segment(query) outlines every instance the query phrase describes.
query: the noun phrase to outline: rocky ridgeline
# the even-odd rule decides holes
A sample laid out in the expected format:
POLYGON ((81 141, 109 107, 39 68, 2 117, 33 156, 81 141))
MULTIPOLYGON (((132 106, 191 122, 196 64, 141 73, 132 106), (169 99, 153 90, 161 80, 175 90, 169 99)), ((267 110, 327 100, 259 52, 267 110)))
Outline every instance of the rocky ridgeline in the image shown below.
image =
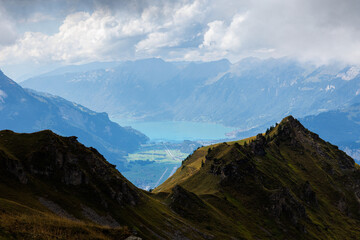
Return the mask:
POLYGON ((78 142, 76 137, 61 137, 48 130, 32 134, 17 134, 9 130, 0 132, 1 144, 7 146, 11 146, 16 142, 21 148, 25 149, 30 146, 24 146, 30 141, 36 140, 36 146, 30 151, 23 154, 20 152, 15 151, 8 153, 0 149, 2 169, 14 175, 23 184, 34 184, 35 180, 54 182, 61 189, 71 186, 82 188, 86 187, 91 194, 99 199, 103 206, 107 207, 107 199, 111 199, 122 205, 130 204, 134 206, 139 202, 139 195, 135 187, 124 178, 115 168, 115 166, 107 162, 101 154, 95 148, 87 148, 78 142), (21 138, 22 144, 16 141, 21 138))

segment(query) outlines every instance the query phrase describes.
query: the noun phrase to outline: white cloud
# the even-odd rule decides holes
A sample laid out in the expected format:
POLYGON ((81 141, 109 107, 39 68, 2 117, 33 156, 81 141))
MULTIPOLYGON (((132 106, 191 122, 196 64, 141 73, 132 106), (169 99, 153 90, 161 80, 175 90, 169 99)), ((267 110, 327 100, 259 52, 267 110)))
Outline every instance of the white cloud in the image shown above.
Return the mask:
POLYGON ((84 12, 79 12, 67 16, 57 33, 53 35, 49 35, 38 32, 28 32, 24 33, 23 37, 17 40, 16 44, 3 48, 0 52, 0 61, 7 61, 11 59, 14 61, 19 58, 23 60, 48 61, 50 60, 55 61, 72 62, 102 60, 114 57, 110 53, 110 56, 106 56, 105 52, 117 49, 110 49, 122 42, 122 39, 129 38, 136 36, 150 30, 146 24, 141 24, 138 19, 133 19, 125 20, 112 15, 110 13, 100 10, 91 14, 84 12), (132 27, 137 25, 141 25, 143 28, 132 27))
MULTIPOLYGON (((13 62, 29 61, 43 63, 49 62, 74 63, 155 56, 159 56, 166 59, 189 60, 210 60, 225 58, 235 61, 248 56, 271 57, 289 56, 304 60, 311 60, 323 63, 335 60, 353 64, 360 64, 360 16, 357 12, 360 8, 360 0, 317 0, 294 0, 290 1, 276 0, 203 0, 151 1, 135 0, 131 2, 123 1, 116 3, 112 1, 94 1, 90 4, 86 1, 77 1, 78 5, 74 6, 68 2, 61 9, 61 2, 53 1, 48 7, 54 13, 54 6, 59 7, 59 11, 69 12, 57 31, 25 32, 19 38, 16 32, 17 27, 12 23, 10 15, 19 16, 20 14, 14 4, 12 10, 0 8, 0 30, 2 34, 0 38, 0 64, 9 64, 13 62)), ((27 21, 36 24, 49 17, 46 7, 41 9, 41 0, 37 0, 37 8, 23 5, 27 2, 20 1, 23 7, 29 7, 25 12, 27 21)), ((55 14, 58 18, 63 14, 55 14)))
POLYGON ((175 46, 179 44, 179 40, 175 38, 172 37, 171 34, 163 32, 153 32, 155 33, 150 33, 147 37, 147 38, 139 42, 136 46, 137 51, 139 51, 143 50, 152 52, 159 48, 164 47, 171 47, 175 46))
POLYGON ((8 62, 12 60, 13 62, 29 60, 38 62, 55 61, 70 63, 110 60, 130 57, 134 57, 137 52, 140 54, 149 54, 161 48, 175 47, 188 40, 188 34, 187 30, 192 27, 195 19, 199 17, 199 12, 200 2, 194 2, 189 4, 175 4, 176 8, 172 5, 154 6, 144 9, 141 13, 132 15, 131 14, 115 13, 111 11, 100 9, 95 11, 91 14, 87 12, 78 12, 68 15, 59 28, 57 33, 50 35, 39 32, 25 32, 23 36, 13 45, 0 49, 0 62, 8 62))
POLYGON ((237 52, 241 49, 241 43, 242 39, 241 35, 243 34, 241 27, 242 24, 246 18, 246 14, 244 15, 235 15, 231 22, 228 26, 222 21, 218 20, 208 23, 209 28, 204 35, 204 40, 200 47, 201 48, 207 48, 211 50, 232 51, 237 52))
POLYGON ((142 40, 136 44, 136 51, 139 52, 145 51, 150 53, 155 52, 161 48, 168 48, 175 47, 179 46, 185 42, 191 41, 198 33, 195 29, 199 25, 201 25, 204 15, 204 13, 200 10, 205 7, 204 2, 205 1, 197 0, 192 2, 184 4, 177 4, 168 6, 158 9, 163 15, 162 20, 157 22, 157 30, 148 34, 145 39, 142 40))

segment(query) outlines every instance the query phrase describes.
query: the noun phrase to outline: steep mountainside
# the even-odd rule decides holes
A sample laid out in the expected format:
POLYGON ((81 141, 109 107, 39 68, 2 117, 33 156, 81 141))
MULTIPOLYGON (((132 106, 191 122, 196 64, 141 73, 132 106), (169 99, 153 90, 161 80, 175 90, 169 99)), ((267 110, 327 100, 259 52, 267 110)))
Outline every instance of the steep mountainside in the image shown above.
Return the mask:
POLYGON ((190 236, 199 239, 204 235, 186 221, 172 212, 157 200, 148 196, 148 193, 138 189, 121 175, 112 164, 108 163, 94 148, 87 148, 78 142, 75 137, 61 137, 48 130, 30 134, 18 134, 7 130, 0 132, 0 239, 124 239, 132 234, 137 234, 146 239, 185 239, 190 236))
POLYGON ((123 163, 122 157, 129 152, 136 150, 140 144, 145 142, 149 139, 145 135, 131 128, 124 128, 115 123, 110 121, 106 113, 97 113, 79 105, 65 100, 59 97, 43 94, 21 88, 20 86, 0 72, 0 129, 8 129, 20 132, 32 132, 46 129, 50 129, 59 134, 70 136, 74 135, 78 136, 81 141, 88 146, 92 146, 98 149, 109 160, 121 168, 123 163))
POLYGON ((78 142, 75 137, 61 137, 48 130, 31 134, 19 134, 9 131, 0 131, 0 239, 123 239, 131 235, 137 235, 147 239, 357 239, 360 233, 360 168, 353 159, 333 145, 320 139, 318 135, 307 130, 291 116, 286 118, 278 125, 269 129, 267 133, 239 141, 218 144, 200 148, 187 158, 175 174, 151 193, 138 189, 127 180, 93 148, 87 148, 78 142))
POLYGON ((320 137, 337 145, 356 160, 360 162, 360 104, 354 104, 349 107, 343 108, 336 110, 324 112, 317 115, 308 116, 300 120, 304 125, 312 131, 318 133, 320 137))
POLYGON ((147 118, 168 119, 172 118, 171 108, 177 103, 188 97, 196 87, 200 86, 207 80, 216 77, 217 74, 228 70, 230 63, 226 60, 208 63, 193 63, 187 64, 166 62, 160 59, 145 59, 132 62, 131 61, 120 63, 117 67, 87 71, 82 71, 45 75, 33 78, 21 83, 22 86, 45 92, 51 93, 79 103, 85 106, 98 111, 105 111, 110 114, 125 118, 147 118))
POLYGON ((179 120, 216 122, 245 129, 271 123, 287 115, 291 114, 301 117, 327 110, 337 109, 347 104, 359 102, 360 84, 360 68, 356 66, 326 65, 320 67, 287 59, 272 59, 262 60, 254 58, 249 58, 232 65, 226 60, 205 63, 193 62, 182 63, 166 62, 160 59, 148 59, 121 63, 116 67, 111 67, 89 71, 83 71, 53 74, 32 78, 20 84, 26 87, 58 95, 79 103, 98 111, 106 111, 112 116, 150 120, 179 120))
POLYGON ((360 169, 350 157, 333 145, 320 139, 317 135, 307 130, 296 120, 291 116, 284 119, 281 123, 264 134, 260 134, 255 137, 235 142, 223 143, 201 148, 196 151, 186 159, 176 173, 153 191, 166 198, 171 209, 196 224, 212 230, 216 235, 225 234, 232 236, 240 236, 245 239, 356 239, 360 233, 360 169))

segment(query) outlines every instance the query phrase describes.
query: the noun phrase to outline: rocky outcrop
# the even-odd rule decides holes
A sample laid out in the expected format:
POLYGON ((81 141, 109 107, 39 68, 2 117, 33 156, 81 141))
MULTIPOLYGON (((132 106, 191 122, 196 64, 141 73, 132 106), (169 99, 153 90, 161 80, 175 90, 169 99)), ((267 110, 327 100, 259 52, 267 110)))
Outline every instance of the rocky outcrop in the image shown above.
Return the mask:
POLYGON ((171 209, 182 217, 197 221, 205 221, 208 214, 203 210, 206 210, 206 206, 204 202, 195 194, 191 192, 188 191, 182 187, 178 185, 177 185, 172 189, 172 193, 169 197, 170 201, 169 205, 171 209))
POLYGON ((82 213, 85 217, 91 221, 100 225, 106 226, 113 227, 115 228, 120 226, 120 224, 112 217, 108 214, 104 216, 99 215, 97 212, 90 208, 84 205, 81 206, 82 210, 82 213))
POLYGON ((40 203, 46 207, 51 211, 57 215, 61 217, 67 218, 76 221, 80 221, 72 215, 70 214, 62 208, 57 204, 52 201, 49 200, 41 197, 40 196, 39 201, 40 203))
POLYGON ((254 155, 263 156, 265 155, 265 151, 266 141, 265 136, 264 138, 263 134, 258 134, 255 139, 255 140, 250 143, 250 147, 254 155))
POLYGON ((268 210, 271 215, 279 222, 287 225, 289 221, 293 225, 297 226, 297 227, 302 229, 303 225, 298 222, 302 219, 306 219, 307 216, 305 208, 292 194, 289 189, 284 187, 284 188, 278 190, 274 193, 270 195, 269 200, 269 206, 268 210))
POLYGON ((21 162, 21 161, 9 158, 9 157, 5 152, 0 149, 0 167, 4 170, 14 175, 22 184, 26 184, 28 181, 28 179, 24 170, 24 168, 21 162))
POLYGON ((107 162, 102 155, 92 148, 87 148, 78 142, 76 137, 61 137, 48 130, 31 134, 17 134, 11 131, 2 131, 2 140, 5 147, 9 146, 9 154, 0 150, 0 162, 7 171, 15 175, 22 184, 29 183, 29 176, 33 179, 38 179, 41 181, 46 181, 55 182, 58 188, 65 189, 69 186, 87 188, 93 195, 97 197, 104 207, 108 206, 107 199, 111 199, 121 205, 125 205, 129 204, 135 206, 140 200, 136 187, 126 180, 115 168, 115 166, 107 162), (17 151, 17 148, 11 149, 15 141, 18 147, 28 151, 17 151), (57 184, 62 183, 62 185, 57 184))
POLYGON ((313 190, 309 182, 307 180, 303 185, 301 189, 301 198, 306 204, 317 207, 318 205, 318 201, 316 195, 316 194, 313 190))

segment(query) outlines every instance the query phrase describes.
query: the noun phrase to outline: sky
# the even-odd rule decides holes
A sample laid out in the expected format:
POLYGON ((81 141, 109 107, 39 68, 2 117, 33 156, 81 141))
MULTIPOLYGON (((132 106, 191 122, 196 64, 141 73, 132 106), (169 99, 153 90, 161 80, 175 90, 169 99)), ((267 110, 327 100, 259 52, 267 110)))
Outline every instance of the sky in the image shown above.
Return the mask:
POLYGON ((350 64, 360 64, 360 1, 356 0, 170 0, 114 0, 0 0, 0 68, 14 80, 18 80, 65 65, 82 64, 96 61, 103 62, 158 57, 171 61, 209 61, 227 58, 233 63, 249 56, 263 58, 291 57, 303 61, 310 61, 320 65, 335 61, 350 64))

